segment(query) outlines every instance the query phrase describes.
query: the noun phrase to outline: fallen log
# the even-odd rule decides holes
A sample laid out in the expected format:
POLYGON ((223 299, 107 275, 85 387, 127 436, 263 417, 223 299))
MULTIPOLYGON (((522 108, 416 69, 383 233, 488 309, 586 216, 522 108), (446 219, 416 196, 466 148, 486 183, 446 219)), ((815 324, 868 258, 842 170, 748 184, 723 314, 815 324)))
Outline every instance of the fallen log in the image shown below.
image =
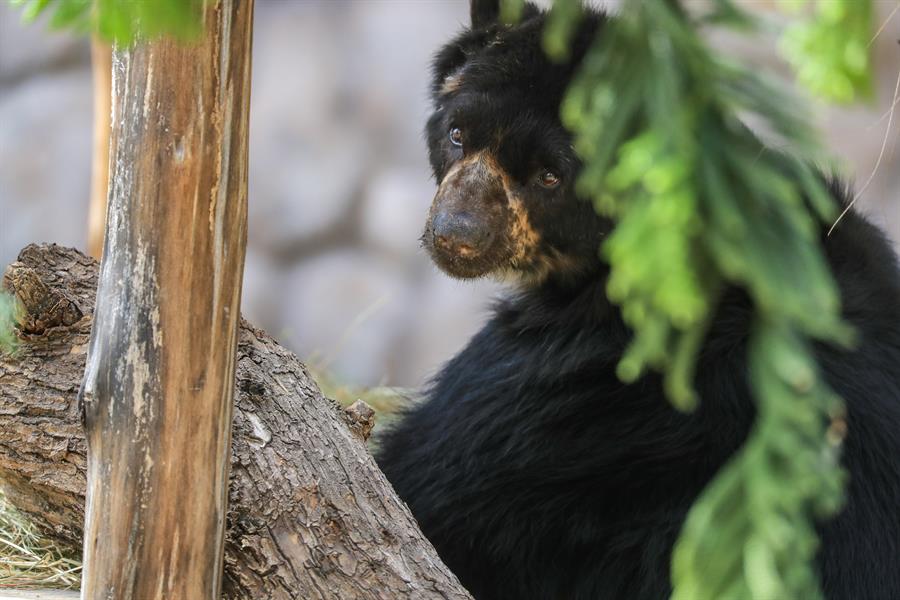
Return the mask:
MULTIPOLYGON (((298 359, 263 332, 242 321, 239 335, 223 598, 385 599, 470 598, 421 533, 405 505, 399 500, 366 449, 365 438, 371 428, 371 415, 362 406, 346 412, 322 394, 298 359)), ((20 318, 20 342, 14 354, 0 355, 0 484, 8 499, 49 535, 74 552, 80 551, 83 531, 85 483, 85 441, 77 395, 83 372, 97 284, 97 263, 77 251, 53 245, 29 245, 4 274, 3 287, 17 296, 25 311, 20 318)))

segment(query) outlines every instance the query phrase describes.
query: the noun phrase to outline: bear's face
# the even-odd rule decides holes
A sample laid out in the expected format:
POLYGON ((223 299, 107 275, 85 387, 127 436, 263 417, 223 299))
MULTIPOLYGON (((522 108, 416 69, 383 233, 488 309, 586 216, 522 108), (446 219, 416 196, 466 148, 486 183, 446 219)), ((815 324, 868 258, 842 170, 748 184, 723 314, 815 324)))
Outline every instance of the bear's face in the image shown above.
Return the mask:
POLYGON ((453 277, 471 278, 489 275, 510 276, 524 282, 540 282, 553 275, 572 277, 597 265, 600 240, 610 226, 595 213, 589 202, 580 201, 574 194, 574 183, 580 164, 572 148, 571 137, 560 122, 559 107, 566 87, 602 19, 596 16, 587 19, 576 38, 572 61, 559 65, 547 59, 540 45, 544 16, 529 6, 526 19, 514 28, 488 23, 465 32, 439 52, 434 65, 435 77, 432 90, 434 110, 426 129, 431 163, 439 186, 428 216, 422 242, 438 266, 453 277))

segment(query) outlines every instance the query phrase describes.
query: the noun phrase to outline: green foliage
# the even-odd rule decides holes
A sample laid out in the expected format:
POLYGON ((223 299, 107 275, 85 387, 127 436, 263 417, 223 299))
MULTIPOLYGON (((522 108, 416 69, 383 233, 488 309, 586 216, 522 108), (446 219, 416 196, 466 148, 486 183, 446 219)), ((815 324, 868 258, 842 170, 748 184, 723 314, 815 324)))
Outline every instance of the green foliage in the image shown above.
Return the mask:
POLYGON ((189 39, 199 33, 202 22, 202 8, 206 0, 10 0, 11 4, 22 6, 22 18, 28 23, 44 13, 50 14, 50 26, 54 28, 67 28, 83 34, 94 33, 111 42, 126 45, 138 38, 151 38, 163 35, 170 35, 183 39, 189 39))
POLYGON ((14 297, 4 292, 0 291, 0 353, 12 353, 16 348, 17 337, 15 331, 16 315, 18 308, 18 303, 14 297))
POLYGON ((814 93, 834 101, 845 102, 852 101, 858 93, 869 97, 872 92, 872 78, 869 60, 869 49, 873 23, 873 8, 870 0, 821 0, 815 4, 816 18, 796 23, 787 30, 782 41, 783 51, 796 70, 799 81, 814 93))
POLYGON ((838 452, 843 430, 841 402, 820 379, 807 341, 790 327, 759 320, 749 348, 751 384, 759 405, 758 423, 742 450, 709 486, 690 513, 673 557, 674 600, 696 600, 728 598, 814 598, 820 596, 812 564, 818 544, 809 513, 822 517, 833 514, 840 506, 844 476, 838 465, 838 452), (826 414, 834 420, 834 427, 823 432, 823 418, 826 414))
POLYGON ((504 23, 513 24, 519 21, 521 17, 524 8, 525 0, 500 0, 500 20, 504 23))
MULTIPOLYGON (((754 301, 755 322, 749 345, 751 387, 758 406, 758 420, 746 444, 703 493, 691 511, 673 555, 674 599, 685 600, 728 598, 814 598, 820 595, 812 564, 817 542, 810 515, 828 516, 840 505, 843 478, 838 461, 842 404, 820 379, 810 342, 850 344, 853 334, 840 319, 839 296, 819 246, 820 221, 834 217, 833 202, 808 161, 820 159, 817 139, 797 102, 772 82, 710 50, 696 31, 698 23, 671 0, 625 0, 619 17, 608 24, 589 53, 562 106, 562 119, 575 135, 575 148, 585 163, 576 190, 617 223, 601 250, 612 267, 606 290, 635 334, 617 369, 622 380, 633 381, 649 368, 661 371, 672 404, 687 411, 697 403, 692 383, 701 343, 726 285, 742 287, 754 301), (768 149, 741 121, 750 117, 794 153, 787 155, 768 149)), ((843 100, 869 85, 869 61, 857 53, 864 15, 869 15, 869 0, 821 2, 816 18, 788 30, 787 44, 807 86, 843 100), (861 22, 841 36, 833 17, 837 3, 861 22), (819 56, 817 39, 829 40, 829 52, 819 56), (835 69, 824 81, 821 70, 835 69)), ((581 12, 578 0, 556 0, 544 35, 550 56, 562 57, 581 12)), ((754 21, 730 2, 720 1, 701 21, 751 30, 754 21)))

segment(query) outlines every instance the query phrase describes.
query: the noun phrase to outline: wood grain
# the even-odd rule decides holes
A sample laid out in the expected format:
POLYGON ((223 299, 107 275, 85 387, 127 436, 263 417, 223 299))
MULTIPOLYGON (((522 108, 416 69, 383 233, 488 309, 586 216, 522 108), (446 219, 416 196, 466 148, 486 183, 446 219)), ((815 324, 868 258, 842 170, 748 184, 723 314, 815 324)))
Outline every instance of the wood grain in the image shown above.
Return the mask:
POLYGON ((97 296, 96 316, 88 353, 83 389, 88 455, 87 499, 82 594, 83 599, 219 598, 221 587, 235 356, 246 234, 247 154, 253 0, 220 0, 208 4, 204 14, 204 34, 192 44, 163 38, 114 49, 110 179, 106 233, 97 296))

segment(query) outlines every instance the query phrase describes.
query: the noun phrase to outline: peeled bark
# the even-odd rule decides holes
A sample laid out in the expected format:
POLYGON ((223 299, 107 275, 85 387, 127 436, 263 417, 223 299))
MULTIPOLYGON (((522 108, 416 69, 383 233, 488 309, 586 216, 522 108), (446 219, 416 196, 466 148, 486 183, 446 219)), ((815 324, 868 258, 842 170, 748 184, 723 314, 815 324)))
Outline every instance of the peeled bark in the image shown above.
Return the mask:
MULTIPOLYGON (((448 571, 375 464, 362 441, 371 421, 365 410, 353 410, 354 417, 323 396, 299 360, 262 331, 241 322, 237 359, 229 507, 226 536, 223 596, 227 598, 380 599, 471 598, 448 571)), ((26 247, 3 280, 29 311, 20 321, 27 325, 15 356, 0 356, 0 483, 11 502, 34 519, 41 528, 72 549, 80 548, 85 488, 85 440, 76 398, 92 324, 96 270, 95 262, 75 251, 51 245, 26 247)))
POLYGON ((114 49, 109 201, 95 317, 82 389, 88 454, 82 598, 136 600, 155 597, 215 600, 220 596, 227 494, 234 371, 246 235, 252 0, 218 0, 204 4, 202 33, 188 44, 163 36, 114 49))

